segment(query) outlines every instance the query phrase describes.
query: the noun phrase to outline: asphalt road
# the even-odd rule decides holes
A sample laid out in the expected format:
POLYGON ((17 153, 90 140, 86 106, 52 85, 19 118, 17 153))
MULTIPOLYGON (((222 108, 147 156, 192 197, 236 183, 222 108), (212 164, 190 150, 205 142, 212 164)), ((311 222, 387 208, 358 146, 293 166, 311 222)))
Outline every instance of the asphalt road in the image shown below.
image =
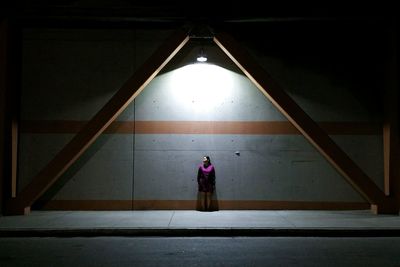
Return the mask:
POLYGON ((334 238, 322 237, 95 237, 91 238, 0 238, 0 266, 70 266, 75 267, 84 266, 242 266, 365 266, 400 266, 400 237, 388 237, 334 238))

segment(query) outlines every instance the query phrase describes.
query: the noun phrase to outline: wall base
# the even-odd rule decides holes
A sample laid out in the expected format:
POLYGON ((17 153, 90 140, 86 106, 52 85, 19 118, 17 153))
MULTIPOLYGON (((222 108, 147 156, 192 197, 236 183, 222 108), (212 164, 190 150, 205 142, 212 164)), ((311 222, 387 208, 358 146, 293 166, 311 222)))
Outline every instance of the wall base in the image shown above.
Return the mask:
MULTIPOLYGON (((47 210, 193 210, 198 209, 198 204, 197 200, 117 200, 53 200, 44 204, 40 209, 47 210)), ((297 201, 273 201, 251 200, 219 200, 217 201, 213 201, 212 205, 214 210, 364 210, 370 208, 370 204, 361 202, 319 202, 297 201)))

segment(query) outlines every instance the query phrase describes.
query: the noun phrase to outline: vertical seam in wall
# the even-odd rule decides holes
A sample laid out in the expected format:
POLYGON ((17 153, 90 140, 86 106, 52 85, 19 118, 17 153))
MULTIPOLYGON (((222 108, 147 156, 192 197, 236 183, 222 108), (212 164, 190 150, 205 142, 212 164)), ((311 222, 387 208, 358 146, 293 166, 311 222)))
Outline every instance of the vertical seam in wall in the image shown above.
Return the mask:
POLYGON ((135 100, 133 100, 133 126, 132 145, 132 156, 133 154, 132 161, 132 194, 131 196, 132 210, 134 210, 134 189, 135 171, 135 135, 136 137, 135 130, 135 119, 136 121, 135 114, 135 100))
MULTIPOLYGON (((134 188, 135 170, 135 136, 136 138, 135 129, 135 124, 136 120, 135 115, 135 99, 133 99, 133 125, 132 144, 132 174, 131 203, 131 210, 134 210, 134 188)), ((134 48, 133 59, 133 71, 135 71, 136 65, 136 53, 137 49, 136 42, 136 30, 134 30, 133 33, 133 44, 134 48)))

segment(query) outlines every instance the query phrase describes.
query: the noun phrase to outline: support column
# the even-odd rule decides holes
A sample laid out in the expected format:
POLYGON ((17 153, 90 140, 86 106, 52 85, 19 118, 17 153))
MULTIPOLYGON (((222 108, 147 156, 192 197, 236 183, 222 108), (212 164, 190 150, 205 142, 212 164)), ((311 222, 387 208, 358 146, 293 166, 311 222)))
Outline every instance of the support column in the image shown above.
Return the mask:
POLYGON ((0 33, 0 75, 1 113, 0 117, 1 139, 0 147, 1 151, 1 157, 0 164, 1 172, 0 187, 2 207, 6 199, 15 198, 17 193, 17 170, 18 148, 18 136, 20 92, 21 50, 21 36, 20 27, 13 21, 6 19, 1 20, 0 33))
POLYGON ((398 122, 399 118, 399 107, 398 80, 397 62, 398 58, 397 49, 397 34, 395 22, 392 22, 387 33, 388 34, 387 45, 386 63, 385 74, 384 95, 383 101, 384 113, 383 135, 384 157, 384 184, 385 194, 396 199, 396 201, 400 206, 400 171, 398 163, 400 159, 399 134, 398 122))
POLYGON ((5 129, 6 111, 5 107, 6 103, 6 83, 7 55, 7 43, 8 23, 6 19, 2 19, 0 22, 0 102, 0 163, 0 214, 2 214, 3 208, 3 200, 4 196, 3 189, 4 191, 5 171, 5 134, 6 130, 5 129))

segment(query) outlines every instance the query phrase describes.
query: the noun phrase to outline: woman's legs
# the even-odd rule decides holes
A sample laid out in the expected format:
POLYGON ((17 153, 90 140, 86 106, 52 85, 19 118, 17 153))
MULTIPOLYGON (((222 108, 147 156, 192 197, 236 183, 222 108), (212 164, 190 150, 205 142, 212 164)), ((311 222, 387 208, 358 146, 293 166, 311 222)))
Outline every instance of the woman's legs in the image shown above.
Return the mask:
POLYGON ((205 199, 206 199, 205 203, 206 207, 206 210, 209 211, 210 211, 211 205, 212 196, 212 192, 207 192, 206 195, 205 199))
POLYGON ((200 205, 200 210, 203 211, 209 211, 211 210, 212 194, 214 193, 210 192, 205 192, 199 191, 200 205))
POLYGON ((200 198, 200 209, 201 211, 205 211, 206 209, 206 192, 201 192, 200 190, 199 194, 200 198))

